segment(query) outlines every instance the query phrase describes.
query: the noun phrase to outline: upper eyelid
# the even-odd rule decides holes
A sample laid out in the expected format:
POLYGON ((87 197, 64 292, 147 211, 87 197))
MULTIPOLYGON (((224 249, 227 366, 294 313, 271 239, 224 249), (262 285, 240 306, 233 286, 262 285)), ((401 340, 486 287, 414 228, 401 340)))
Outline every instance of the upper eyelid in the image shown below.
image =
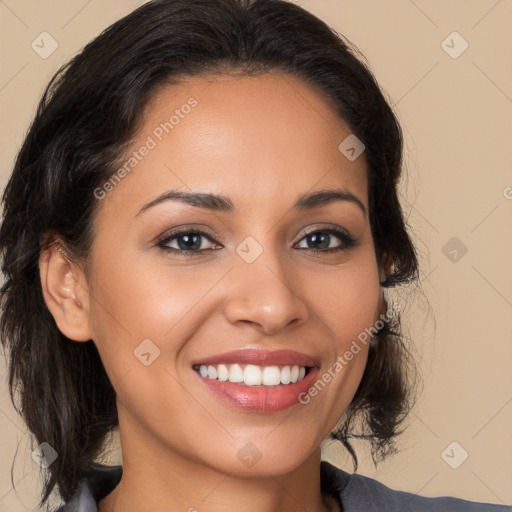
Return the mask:
POLYGON ((220 234, 216 232, 209 233, 207 228, 191 226, 185 226, 183 227, 178 227, 167 230, 161 235, 157 236, 154 240, 157 242, 161 242, 178 236, 182 234, 193 233, 197 233, 202 235, 200 236, 211 237, 220 237, 220 234))
POLYGON ((302 231, 301 230, 300 239, 301 239, 305 236, 314 233, 318 231, 332 231, 336 236, 337 232, 348 236, 352 236, 348 230, 340 226, 332 224, 328 224, 320 227, 316 227, 302 231))

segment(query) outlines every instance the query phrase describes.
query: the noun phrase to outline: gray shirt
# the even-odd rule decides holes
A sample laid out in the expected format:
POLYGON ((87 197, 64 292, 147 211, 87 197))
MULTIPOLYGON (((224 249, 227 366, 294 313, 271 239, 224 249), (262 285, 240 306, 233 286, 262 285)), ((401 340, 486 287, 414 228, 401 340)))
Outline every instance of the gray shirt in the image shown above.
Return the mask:
MULTIPOLYGON (((512 506, 481 503, 450 497, 426 497, 407 492, 393 490, 373 479, 362 475, 348 473, 334 466, 326 461, 321 461, 321 477, 322 493, 334 497, 342 508, 343 512, 512 512, 512 506)), ((122 475, 122 466, 108 466, 95 464, 90 470, 86 478, 81 482, 73 498, 66 504, 61 506, 56 512, 98 512, 98 502, 113 490, 120 480, 122 475)))

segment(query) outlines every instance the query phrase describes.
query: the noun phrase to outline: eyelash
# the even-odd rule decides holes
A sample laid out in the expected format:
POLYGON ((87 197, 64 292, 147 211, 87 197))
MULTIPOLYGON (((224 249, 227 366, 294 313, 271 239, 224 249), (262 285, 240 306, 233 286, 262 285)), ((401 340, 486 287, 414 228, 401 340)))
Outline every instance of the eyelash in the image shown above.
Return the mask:
MULTIPOLYGON (((200 235, 206 238, 213 243, 219 243, 215 240, 213 240, 210 234, 202 230, 195 228, 189 228, 185 227, 174 231, 157 241, 156 246, 167 252, 178 255, 189 256, 196 256, 205 251, 213 251, 218 249, 187 250, 171 248, 166 245, 181 235, 200 235)), ((304 234, 299 242, 305 238, 314 234, 322 233, 336 236, 341 240, 342 244, 338 247, 323 249, 313 249, 309 248, 300 250, 310 251, 314 253, 332 253, 340 251, 344 251, 356 245, 357 240, 340 228, 320 228, 304 234)))

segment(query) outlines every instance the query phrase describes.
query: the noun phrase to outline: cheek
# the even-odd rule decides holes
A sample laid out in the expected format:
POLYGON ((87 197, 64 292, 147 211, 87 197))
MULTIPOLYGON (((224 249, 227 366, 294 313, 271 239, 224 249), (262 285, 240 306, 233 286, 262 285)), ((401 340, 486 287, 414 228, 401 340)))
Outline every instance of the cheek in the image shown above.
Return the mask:
POLYGON ((92 289, 93 305, 97 319, 94 326, 99 330, 106 326, 112 329, 111 334, 121 331, 128 333, 133 340, 151 337, 160 338, 173 329, 180 319, 186 316, 210 286, 208 276, 206 281, 195 279, 190 270, 185 271, 178 268, 172 268, 161 263, 153 264, 142 261, 136 256, 110 261, 106 258, 102 261, 106 263, 97 265, 92 289))
POLYGON ((322 286, 317 288, 317 311, 319 315, 330 328, 338 343, 338 351, 348 344, 367 329, 374 325, 378 317, 381 291, 378 270, 373 254, 361 253, 357 259, 351 260, 344 268, 340 268, 328 278, 323 279, 322 286))
MULTIPOLYGON (((150 353, 149 359, 160 357, 159 363, 175 361, 188 340, 200 326, 210 310, 206 296, 224 274, 224 267, 210 270, 168 264, 164 258, 153 259, 134 254, 119 254, 117 258, 98 253, 90 286, 91 326, 94 341, 97 346, 111 381, 116 382, 128 372, 141 366, 141 354, 150 353)), ((151 372, 152 380, 159 378, 151 372)))
POLYGON ((329 403, 331 421, 337 421, 351 401, 361 380, 367 361, 371 332, 379 317, 380 284, 377 265, 369 250, 367 254, 360 253, 360 257, 330 279, 324 279, 322 292, 318 294, 319 313, 333 336, 330 364, 323 369, 309 396, 305 397, 305 401, 318 395, 323 395, 316 405, 320 407, 322 401, 329 403))
POLYGON ((186 429, 185 424, 192 419, 194 408, 190 408, 190 398, 177 381, 173 362, 181 346, 185 345, 189 335, 182 330, 188 323, 183 320, 213 283, 199 286, 191 286, 184 273, 166 268, 137 263, 137 257, 119 258, 113 261, 105 256, 95 267, 94 278, 91 288, 91 321, 94 340, 106 371, 124 411, 138 418, 146 430, 152 430, 164 420, 165 429, 177 428, 176 435, 186 429), (169 411, 180 411, 179 415, 170 415, 169 411))

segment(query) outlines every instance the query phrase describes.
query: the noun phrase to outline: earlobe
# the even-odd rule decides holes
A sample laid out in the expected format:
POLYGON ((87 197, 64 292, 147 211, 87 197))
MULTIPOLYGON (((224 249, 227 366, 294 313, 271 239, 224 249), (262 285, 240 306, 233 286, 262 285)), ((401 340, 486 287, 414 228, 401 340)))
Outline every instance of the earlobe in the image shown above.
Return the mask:
POLYGON ((42 252, 39 261, 39 268, 42 291, 45 302, 59 329, 65 336, 75 341, 89 341, 92 337, 89 322, 89 304, 87 287, 83 272, 79 266, 68 258, 58 243, 54 243, 42 252))
POLYGON ((386 298, 383 292, 381 292, 380 299, 379 303, 380 303, 379 311, 379 315, 381 316, 385 316, 388 310, 388 305, 386 299, 386 298))
POLYGON ((393 268, 393 254, 389 251, 384 251, 381 262, 380 269, 380 280, 382 284, 389 276, 392 272, 393 268))
POLYGON ((380 267, 380 276, 381 288, 379 312, 380 316, 385 316, 388 310, 388 306, 386 298, 382 284, 387 280, 393 269, 393 254, 389 251, 385 251, 383 254, 380 267))

